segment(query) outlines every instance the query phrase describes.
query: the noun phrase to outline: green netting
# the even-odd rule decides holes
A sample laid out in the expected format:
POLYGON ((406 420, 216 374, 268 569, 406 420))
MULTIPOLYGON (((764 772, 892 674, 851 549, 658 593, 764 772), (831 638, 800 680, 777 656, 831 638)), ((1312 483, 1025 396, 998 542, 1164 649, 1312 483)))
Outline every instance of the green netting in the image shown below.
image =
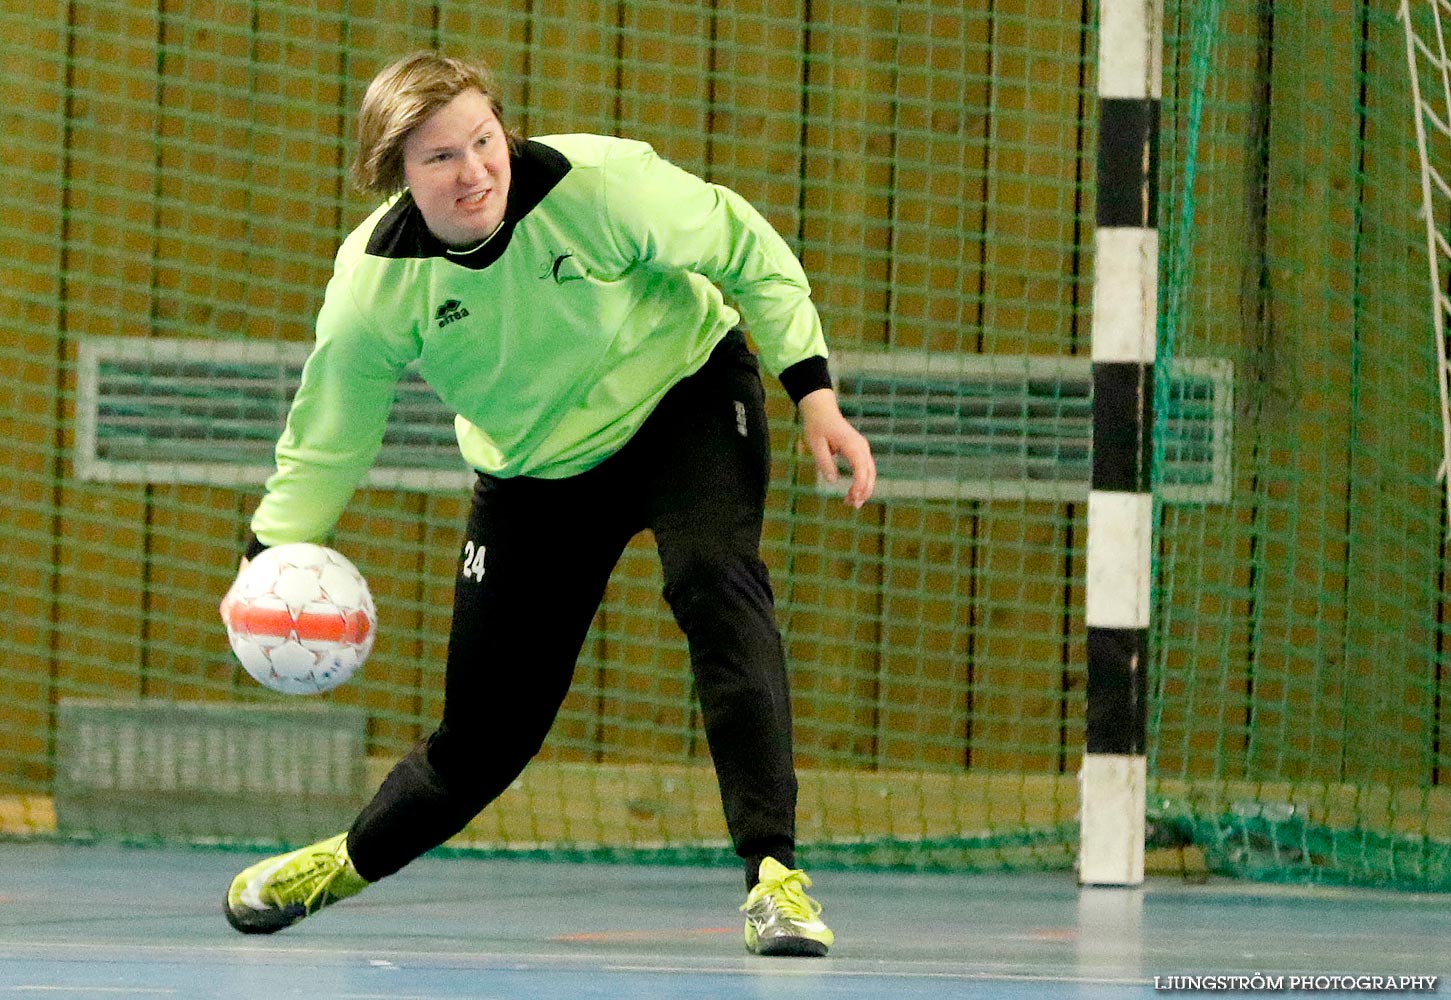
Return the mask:
MULTIPOLYGON (((1234 364, 1232 491, 1229 502, 1201 507, 1163 502, 1158 510, 1150 810, 1158 843, 1198 846, 1210 869, 1272 879, 1450 887, 1442 717, 1446 583, 1444 499, 1437 482, 1443 424, 1405 34, 1390 5, 1344 4, 1328 10, 1229 1, 1186 6, 1169 28, 1182 39, 1166 103, 1169 196, 1165 224, 1160 370, 1188 356, 1221 356, 1234 364)), ((1414 29, 1435 41, 1430 3, 1408 4, 1414 29)))
MULTIPOLYGON (((106 722, 139 710, 266 721, 268 746, 309 748, 307 712, 257 687, 232 660, 216 617, 338 242, 372 207, 344 182, 355 109, 373 72, 399 53, 432 46, 489 59, 500 76, 508 116, 528 133, 595 131, 632 136, 754 202, 802 256, 829 334, 844 407, 871 433, 883 467, 881 501, 852 514, 814 480, 780 387, 769 386, 776 460, 765 541, 793 671, 804 858, 814 865, 1065 868, 1073 862, 1085 675, 1083 577, 1090 413, 1088 363, 1095 178, 1095 5, 1078 2, 766 3, 281 3, 36 3, 0 12, 7 180, 0 201, 11 265, 0 292, 5 379, 0 652, 0 829, 9 834, 277 841, 304 835, 308 795, 279 796, 246 817, 206 796, 247 786, 247 754, 191 736, 162 739, 106 722), (137 802, 177 801, 138 826, 116 805, 138 781, 137 802), (92 751, 68 767, 80 725, 92 751), (108 811, 74 808, 88 794, 108 811)), ((1331 18, 1317 5, 1169 2, 1166 22, 1158 515, 1151 749, 1152 845, 1220 871, 1439 885, 1446 816, 1439 743, 1443 526, 1435 476, 1440 424, 1403 38, 1390 13, 1347 2, 1331 18)), ((561 716, 540 759, 450 847, 567 856, 721 860, 725 834, 682 641, 664 606, 650 539, 638 539, 614 575, 561 716)), ((450 453, 446 413, 405 384, 378 476, 358 495, 332 541, 369 575, 383 618, 378 647, 361 676, 322 702, 363 717, 367 787, 438 718, 453 562, 467 502, 467 476, 450 453)))

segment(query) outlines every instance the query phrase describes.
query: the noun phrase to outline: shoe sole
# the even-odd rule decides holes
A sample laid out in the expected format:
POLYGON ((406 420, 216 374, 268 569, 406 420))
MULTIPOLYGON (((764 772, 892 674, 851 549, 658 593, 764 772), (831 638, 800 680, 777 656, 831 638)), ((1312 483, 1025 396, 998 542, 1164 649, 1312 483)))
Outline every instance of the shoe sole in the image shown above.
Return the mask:
POLYGON ((302 918, 286 911, 280 913, 251 911, 253 915, 250 920, 239 917, 230 904, 229 894, 223 901, 223 912, 229 924, 235 929, 244 934, 270 934, 290 926, 302 918))
POLYGON ((803 937, 784 937, 765 942, 758 942, 753 952, 758 955, 772 957, 825 957, 828 952, 828 946, 822 942, 803 937))

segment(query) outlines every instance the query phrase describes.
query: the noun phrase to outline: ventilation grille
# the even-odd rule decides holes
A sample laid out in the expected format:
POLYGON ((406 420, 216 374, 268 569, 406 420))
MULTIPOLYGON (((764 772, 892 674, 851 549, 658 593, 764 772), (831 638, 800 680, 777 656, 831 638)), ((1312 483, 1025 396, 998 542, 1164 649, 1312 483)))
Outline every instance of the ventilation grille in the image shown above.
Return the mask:
MULTIPOLYGON (((256 487, 274 470, 273 447, 282 429, 310 347, 306 344, 133 338, 86 338, 79 352, 76 467, 79 478, 115 482, 189 483, 256 487)), ((379 457, 364 483, 370 486, 414 490, 457 490, 473 478, 458 452, 452 415, 411 368, 400 381, 379 457)))
POLYGON ((61 698, 56 710, 54 806, 60 833, 141 838, 214 837, 305 842, 346 826, 370 793, 364 751, 368 720, 363 709, 298 699, 282 704, 203 704, 154 699, 115 701, 61 698))
MULTIPOLYGON (((877 496, 884 499, 993 499, 1071 501, 1087 499, 1091 476, 1092 428, 1092 372, 1089 358, 967 355, 900 351, 882 352, 844 352, 833 353, 831 364, 842 411, 871 441, 878 466, 877 496)), ((1225 359, 1183 359, 1171 364, 1167 409, 1159 415, 1163 446, 1156 491, 1167 501, 1211 502, 1228 500, 1232 425, 1232 364, 1225 359)), ((845 484, 819 482, 823 492, 844 492, 845 484)))
MULTIPOLYGON (((1085 358, 844 351, 830 359, 843 413, 872 441, 879 468, 878 496, 883 499, 1021 499, 1064 501, 1086 499, 1091 478, 1091 363, 1085 358)), ((273 471, 273 451, 309 349, 307 344, 98 337, 83 340, 79 354, 76 471, 83 480, 257 486, 273 471)), ((1232 420, 1232 365, 1224 359, 1179 360, 1172 366, 1167 409, 1160 420, 1164 443, 1158 491, 1165 500, 1209 502, 1228 499, 1232 420)), ((466 489, 472 477, 457 450, 452 415, 412 368, 400 382, 379 458, 364 482, 373 487, 425 491, 466 489)), ((823 492, 844 490, 821 482, 823 492)))

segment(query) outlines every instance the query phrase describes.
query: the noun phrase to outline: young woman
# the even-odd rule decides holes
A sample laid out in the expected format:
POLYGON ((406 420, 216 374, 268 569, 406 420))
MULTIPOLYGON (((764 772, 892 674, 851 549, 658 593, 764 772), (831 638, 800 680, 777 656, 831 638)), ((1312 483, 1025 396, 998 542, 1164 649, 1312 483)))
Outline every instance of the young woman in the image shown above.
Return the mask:
POLYGON ((454 835, 506 788, 539 750, 569 687, 577 657, 614 566, 632 535, 649 528, 658 544, 666 598, 685 635, 730 836, 746 868, 746 946, 762 954, 825 954, 833 939, 793 862, 796 795, 787 676, 767 573, 758 553, 770 463, 759 367, 724 296, 739 304, 762 359, 799 407, 804 438, 823 474, 835 479, 839 454, 853 471, 846 501, 858 508, 872 495, 875 471, 869 445, 843 418, 831 387, 821 326, 802 270, 782 239, 742 197, 670 165, 643 143, 591 134, 524 139, 505 128, 495 90, 481 66, 423 52, 394 63, 374 78, 361 107, 355 180, 386 200, 342 245, 318 320, 316 342, 276 450, 277 468, 253 517, 249 557, 271 544, 322 539, 332 528, 379 449, 396 382, 411 362, 455 414, 460 451, 479 474, 459 560, 441 722, 429 738, 398 763, 347 833, 253 866, 234 878, 225 914, 244 933, 277 931, 393 872, 454 835))

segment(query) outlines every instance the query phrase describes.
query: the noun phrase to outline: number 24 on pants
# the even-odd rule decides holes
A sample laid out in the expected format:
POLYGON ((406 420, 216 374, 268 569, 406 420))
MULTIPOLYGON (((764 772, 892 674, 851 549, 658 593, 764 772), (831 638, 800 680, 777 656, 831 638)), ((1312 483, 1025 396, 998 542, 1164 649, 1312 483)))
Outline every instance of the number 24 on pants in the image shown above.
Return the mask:
POLYGON ((472 579, 476 581, 482 581, 485 571, 484 562, 486 548, 481 544, 476 546, 472 540, 466 540, 464 544, 462 562, 462 575, 464 579, 472 579))

